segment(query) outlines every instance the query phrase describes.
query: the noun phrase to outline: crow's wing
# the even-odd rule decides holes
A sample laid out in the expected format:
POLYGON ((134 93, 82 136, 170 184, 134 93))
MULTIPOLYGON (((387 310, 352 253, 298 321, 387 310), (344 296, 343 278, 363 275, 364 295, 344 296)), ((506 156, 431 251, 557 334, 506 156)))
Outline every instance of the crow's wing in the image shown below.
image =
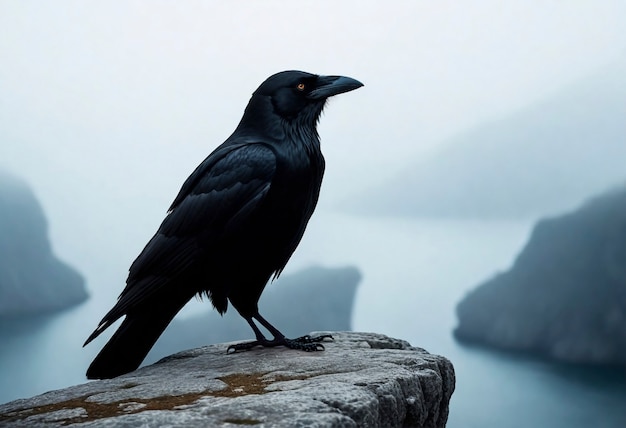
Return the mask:
POLYGON ((225 234, 234 232, 247 217, 252 216, 269 191, 276 169, 276 157, 270 146, 260 143, 221 147, 211 154, 192 174, 186 181, 157 232, 130 267, 127 284, 114 307, 103 319, 98 327, 86 342, 88 343, 129 310, 163 288, 171 284, 171 280, 181 275, 210 251, 212 242, 228 238, 225 234))

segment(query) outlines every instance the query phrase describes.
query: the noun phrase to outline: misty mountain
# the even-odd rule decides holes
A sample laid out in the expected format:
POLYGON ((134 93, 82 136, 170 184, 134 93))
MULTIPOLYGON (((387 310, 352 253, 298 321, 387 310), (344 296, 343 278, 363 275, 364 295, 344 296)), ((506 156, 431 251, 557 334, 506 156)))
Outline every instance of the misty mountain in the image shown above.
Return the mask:
POLYGON ((0 316, 14 316, 28 314, 39 314, 43 312, 61 309, 84 301, 87 297, 83 277, 75 270, 54 256, 48 236, 48 225, 42 208, 29 186, 21 180, 0 170, 0 316))
MULTIPOLYGON (((626 180, 626 62, 614 66, 569 86, 542 100, 502 119, 481 126, 447 141, 443 148, 420 160, 391 180, 364 195, 360 195, 346 204, 351 211, 391 215, 493 218, 502 217, 534 217, 570 209, 589 196, 626 180)), ((385 142, 387 149, 392 150, 393 142, 385 142)))

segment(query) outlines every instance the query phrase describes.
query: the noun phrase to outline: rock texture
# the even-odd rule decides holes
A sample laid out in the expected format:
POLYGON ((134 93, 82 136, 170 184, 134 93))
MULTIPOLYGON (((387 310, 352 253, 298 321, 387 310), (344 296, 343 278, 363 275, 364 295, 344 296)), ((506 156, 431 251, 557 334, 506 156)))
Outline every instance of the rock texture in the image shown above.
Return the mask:
POLYGON ((87 297, 82 276, 54 256, 48 238, 47 223, 42 209, 30 188, 19 179, 0 171, 0 316, 14 316, 28 314, 39 314, 43 311, 57 310, 84 301, 87 297))
POLYGON ((336 340, 326 343, 326 352, 307 353, 279 348, 254 350, 230 355, 225 352, 228 344, 214 345, 176 354, 157 363, 112 380, 96 381, 0 405, 0 426, 56 426, 61 425, 99 427, 177 426, 184 427, 230 426, 295 427, 379 427, 383 426, 444 427, 448 416, 448 405, 455 386, 454 369, 447 359, 410 346, 407 342, 372 333, 332 333, 336 340))
POLYGON ((458 338, 512 350, 528 351, 567 362, 615 365, 624 365, 626 361, 626 188, 620 188, 591 200, 577 211, 560 217, 542 221, 537 224, 527 245, 520 254, 511 270, 488 281, 470 293, 457 307, 459 323, 455 333, 458 338))
MULTIPOLYGON (((351 319, 357 286, 361 278, 360 272, 354 267, 327 268, 319 267, 311 267, 290 275, 285 275, 267 286, 261 298, 259 306, 262 314, 288 337, 296 337, 312 330, 324 330, 347 331, 351 330, 351 319), (306 305, 294 304, 296 302, 306 302, 306 305)), ((175 318, 157 343, 147 358, 147 362, 154 362, 160 357, 186 349, 203 346, 209 343, 216 343, 253 338, 253 332, 243 318, 231 307, 225 315, 221 316, 207 303, 205 313, 180 320, 175 318)))

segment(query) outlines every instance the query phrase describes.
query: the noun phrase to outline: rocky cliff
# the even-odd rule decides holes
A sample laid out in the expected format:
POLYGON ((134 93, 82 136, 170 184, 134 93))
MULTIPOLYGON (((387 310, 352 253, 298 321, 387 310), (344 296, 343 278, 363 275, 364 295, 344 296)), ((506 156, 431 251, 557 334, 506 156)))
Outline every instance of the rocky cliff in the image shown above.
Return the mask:
POLYGON ((184 427, 231 426, 295 427, 378 427, 383 426, 444 427, 448 418, 449 402, 455 386, 454 368, 447 359, 410 346, 407 342, 372 333, 332 333, 335 341, 325 343, 326 351, 307 353, 281 348, 259 349, 233 354, 226 354, 227 344, 214 345, 178 353, 156 363, 115 379, 92 382, 0 405, 0 426, 44 426, 75 425, 97 427, 179 426, 184 427))
POLYGON ((529 241, 509 271, 499 275, 481 285, 467 295, 457 308, 459 323, 455 333, 458 338, 507 349, 533 352, 543 356, 569 362, 594 364, 623 365, 626 361, 626 188, 621 188, 592 199, 578 210, 562 216, 540 221, 534 229, 529 241))
POLYGON ((26 314, 39 314, 43 311, 57 310, 84 301, 87 297, 82 276, 66 264, 54 256, 48 237, 48 226, 43 210, 32 191, 23 181, 0 170, 0 316, 14 316, 26 314))

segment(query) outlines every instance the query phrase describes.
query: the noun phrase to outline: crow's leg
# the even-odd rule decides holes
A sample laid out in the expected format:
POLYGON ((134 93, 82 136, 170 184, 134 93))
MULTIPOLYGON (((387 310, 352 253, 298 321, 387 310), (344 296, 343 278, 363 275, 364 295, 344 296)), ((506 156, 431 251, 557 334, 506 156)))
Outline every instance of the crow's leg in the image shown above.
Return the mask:
POLYGON ((312 337, 308 335, 293 339, 288 339, 277 329, 266 320, 257 312, 255 315, 245 318, 248 323, 254 331, 257 340, 228 346, 227 353, 233 353, 242 350, 248 350, 256 346, 271 347, 280 346, 284 346, 288 348, 301 350, 309 352, 316 351, 322 351, 326 348, 320 343, 326 338, 332 339, 332 335, 323 335, 312 337), (254 322, 253 317, 273 335, 273 340, 267 340, 254 322))
POLYGON ((333 339, 332 335, 327 334, 313 337, 307 335, 294 339, 288 339, 279 331, 258 313, 254 317, 273 335, 275 339, 281 339, 287 342, 284 346, 294 349, 300 349, 308 351, 319 351, 324 350, 324 346, 320 342, 324 341, 325 338, 333 339), (309 345, 309 344, 313 346, 309 348, 300 346, 304 345, 309 345))

